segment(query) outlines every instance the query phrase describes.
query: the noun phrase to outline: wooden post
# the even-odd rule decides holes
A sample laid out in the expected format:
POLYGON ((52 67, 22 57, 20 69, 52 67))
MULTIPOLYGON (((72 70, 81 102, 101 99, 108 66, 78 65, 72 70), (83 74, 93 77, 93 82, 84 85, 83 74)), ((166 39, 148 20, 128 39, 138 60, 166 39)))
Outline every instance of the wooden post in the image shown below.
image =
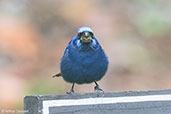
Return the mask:
POLYGON ((24 109, 27 113, 25 114, 171 114, 171 90, 159 90, 155 91, 137 91, 123 92, 101 93, 88 93, 84 94, 64 95, 46 95, 30 96, 26 96, 24 99, 24 109))

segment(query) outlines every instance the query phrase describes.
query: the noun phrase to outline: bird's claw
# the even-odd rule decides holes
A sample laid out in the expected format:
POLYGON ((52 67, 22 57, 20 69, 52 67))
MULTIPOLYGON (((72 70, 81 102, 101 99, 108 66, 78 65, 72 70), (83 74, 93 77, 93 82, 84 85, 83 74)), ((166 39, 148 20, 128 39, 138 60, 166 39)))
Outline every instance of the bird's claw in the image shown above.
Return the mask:
POLYGON ((74 91, 72 90, 69 92, 65 92, 68 94, 73 95, 74 93, 74 91))
POLYGON ((104 92, 97 84, 94 88, 94 89, 96 92, 100 92, 101 94, 101 92, 104 93, 104 92))

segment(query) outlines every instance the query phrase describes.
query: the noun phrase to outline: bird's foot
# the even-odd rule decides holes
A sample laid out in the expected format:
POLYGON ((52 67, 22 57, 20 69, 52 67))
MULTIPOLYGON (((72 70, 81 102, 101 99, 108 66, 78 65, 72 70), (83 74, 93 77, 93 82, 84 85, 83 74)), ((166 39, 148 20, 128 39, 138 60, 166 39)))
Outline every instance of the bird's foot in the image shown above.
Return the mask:
POLYGON ((74 93, 74 87, 75 83, 73 83, 70 91, 71 92, 67 92, 65 93, 73 95, 74 93))
POLYGON ((94 88, 95 91, 99 93, 104 93, 104 91, 98 86, 100 85, 96 85, 94 88))
POLYGON ((70 90, 70 92, 65 92, 68 94, 73 95, 74 94, 74 90, 70 90))

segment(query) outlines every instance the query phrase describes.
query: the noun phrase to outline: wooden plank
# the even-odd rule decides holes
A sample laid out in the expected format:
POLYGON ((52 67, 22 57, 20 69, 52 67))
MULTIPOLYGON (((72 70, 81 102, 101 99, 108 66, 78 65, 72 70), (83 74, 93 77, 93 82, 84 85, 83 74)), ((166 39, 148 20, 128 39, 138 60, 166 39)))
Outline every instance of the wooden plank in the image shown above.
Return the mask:
POLYGON ((115 114, 113 113, 120 114, 171 114, 171 90, 157 90, 155 91, 141 91, 123 92, 101 93, 88 93, 84 94, 64 95, 48 95, 30 96, 26 96, 24 99, 24 110, 28 110, 29 114, 82 114, 105 114, 103 113, 111 114, 115 114))

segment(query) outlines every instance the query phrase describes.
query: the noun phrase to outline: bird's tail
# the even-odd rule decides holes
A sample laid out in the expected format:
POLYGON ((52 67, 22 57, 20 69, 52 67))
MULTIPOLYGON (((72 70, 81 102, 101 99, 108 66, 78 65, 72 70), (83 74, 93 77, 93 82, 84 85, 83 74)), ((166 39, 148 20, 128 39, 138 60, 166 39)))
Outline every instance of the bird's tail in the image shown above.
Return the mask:
POLYGON ((51 77, 53 78, 62 76, 61 73, 59 73, 53 76, 51 77))

